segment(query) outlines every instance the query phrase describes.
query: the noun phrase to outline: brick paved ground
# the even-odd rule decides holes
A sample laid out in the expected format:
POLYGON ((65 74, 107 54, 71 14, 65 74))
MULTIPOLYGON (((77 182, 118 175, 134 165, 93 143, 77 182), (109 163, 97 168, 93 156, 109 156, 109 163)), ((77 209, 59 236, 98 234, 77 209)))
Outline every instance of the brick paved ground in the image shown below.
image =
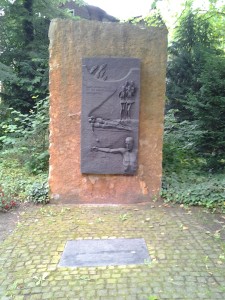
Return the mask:
POLYGON ((60 299, 83 300, 102 299, 106 300, 117 299, 137 300, 170 299, 225 299, 225 244, 216 231, 212 236, 199 222, 198 215, 193 216, 190 211, 180 210, 172 210, 151 205, 131 206, 51 206, 33 208, 24 213, 14 232, 0 244, 0 299, 14 299, 18 300, 33 299, 60 299), (75 268, 59 268, 58 263, 67 240, 81 239, 120 238, 144 238, 153 262, 140 265, 75 268))

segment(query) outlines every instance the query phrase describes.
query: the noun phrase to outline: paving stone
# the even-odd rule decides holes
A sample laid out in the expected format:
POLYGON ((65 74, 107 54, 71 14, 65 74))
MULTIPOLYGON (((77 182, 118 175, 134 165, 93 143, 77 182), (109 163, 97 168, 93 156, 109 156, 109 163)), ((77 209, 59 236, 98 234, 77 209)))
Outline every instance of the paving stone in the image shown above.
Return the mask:
POLYGON ((86 206, 74 206, 66 207, 50 205, 46 207, 27 212, 21 217, 20 224, 14 232, 0 244, 0 299, 33 300, 50 299, 55 300, 64 299, 73 300, 77 299, 82 300, 102 299, 109 300, 133 299, 147 300, 153 294, 161 300, 186 299, 225 299, 225 289, 223 288, 225 280, 225 262, 218 263, 220 255, 224 255, 224 246, 222 242, 204 234, 193 216, 186 216, 180 213, 173 214, 158 207, 151 209, 149 205, 135 206, 102 207, 86 206), (65 268, 59 268, 58 263, 66 242, 70 239, 91 239, 99 237, 130 238, 144 238, 152 260, 140 265, 99 267, 65 268), (120 216, 124 214, 131 215, 127 221, 121 222, 120 216), (190 230, 181 230, 180 224, 187 226, 190 230), (100 224, 97 220, 103 220, 100 224))

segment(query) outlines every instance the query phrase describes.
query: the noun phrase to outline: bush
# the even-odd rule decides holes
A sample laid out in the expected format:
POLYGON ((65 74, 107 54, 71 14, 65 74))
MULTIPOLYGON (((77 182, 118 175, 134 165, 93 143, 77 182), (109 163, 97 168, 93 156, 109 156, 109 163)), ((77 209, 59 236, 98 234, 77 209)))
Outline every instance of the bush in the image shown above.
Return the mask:
POLYGON ((39 175, 30 174, 24 166, 19 160, 18 158, 14 157, 14 155, 10 155, 7 152, 7 155, 0 154, 0 168, 0 178, 1 186, 5 193, 11 195, 15 195, 19 200, 24 201, 28 199, 30 191, 32 187, 35 182, 42 182, 47 181, 48 175, 47 173, 37 174, 39 175))
POLYGON ((175 116, 177 111, 172 109, 167 112, 165 119, 164 145, 163 152, 163 179, 161 195, 165 202, 171 201, 176 203, 180 203, 188 205, 195 205, 204 206, 208 208, 217 208, 225 210, 225 179, 224 174, 215 173, 203 171, 204 169, 208 170, 208 164, 205 157, 202 157, 200 153, 196 150, 196 142, 201 134, 202 132, 197 130, 196 122, 192 121, 186 121, 178 122, 175 116))
POLYGON ((176 117, 176 114, 179 113, 179 110, 171 109, 167 111, 165 118, 164 140, 163 149, 163 167, 164 171, 169 173, 174 172, 178 173, 185 169, 187 170, 200 169, 206 164, 205 159, 200 156, 196 154, 196 146, 195 142, 201 132, 198 130, 196 122, 192 121, 185 121, 179 122, 176 117))
POLYGON ((176 203, 180 203, 190 205, 204 206, 208 208, 218 208, 225 211, 225 179, 223 174, 210 174, 208 175, 203 173, 201 174, 195 173, 191 171, 184 170, 184 172, 179 174, 173 173, 164 176, 161 194, 162 198, 167 202, 171 201, 176 203))
POLYGON ((0 188, 0 211, 4 211, 4 212, 9 210, 17 205, 17 202, 13 195, 7 194, 5 193, 1 187, 0 188))
POLYGON ((0 105, 0 113, 4 112, 3 116, 0 123, 0 145, 2 148, 0 152, 0 179, 1 185, 7 195, 15 195, 22 201, 28 200, 37 203, 48 203, 48 188, 46 183, 47 179, 48 162, 49 158, 48 149, 48 125, 49 121, 48 110, 48 99, 39 100, 34 107, 34 110, 27 114, 23 114, 11 108, 4 110, 2 105, 0 105))
POLYGON ((49 189, 48 184, 45 180, 45 182, 35 182, 31 188, 29 194, 29 198, 28 196, 29 201, 34 203, 37 204, 47 204, 49 201, 49 189))
POLYGON ((0 133, 0 145, 2 148, 1 155, 13 157, 18 160, 21 164, 27 168, 30 173, 38 174, 48 170, 48 162, 49 158, 48 149, 48 125, 49 121, 48 108, 48 98, 43 100, 39 100, 34 107, 34 110, 27 114, 23 114, 11 108, 6 109, 0 104, 0 113, 4 110, 4 116, 0 125, 1 130, 0 133))

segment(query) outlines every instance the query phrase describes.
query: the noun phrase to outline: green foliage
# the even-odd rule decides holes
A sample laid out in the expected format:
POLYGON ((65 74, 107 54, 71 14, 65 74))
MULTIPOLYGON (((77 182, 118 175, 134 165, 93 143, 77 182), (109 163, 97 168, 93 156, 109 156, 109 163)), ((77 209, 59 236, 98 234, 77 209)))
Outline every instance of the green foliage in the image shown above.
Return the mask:
POLYGON ((48 98, 37 102, 30 114, 24 114, 11 108, 6 109, 2 114, 5 113, 5 120, 0 124, 1 132, 0 142, 2 143, 2 147, 1 156, 5 158, 9 157, 13 157, 19 160, 31 173, 36 174, 40 173, 43 171, 47 171, 48 167, 48 161, 49 157, 48 150, 48 126, 49 122, 48 107, 48 98))
POLYGON ((154 9, 155 10, 151 10, 149 14, 145 17, 136 17, 128 19, 128 22, 137 25, 139 24, 147 26, 160 27, 165 26, 165 24, 159 11, 154 9))
POLYGON ((215 175, 200 174, 190 170, 185 170, 179 174, 175 173, 165 174, 163 180, 163 186, 162 190, 161 195, 166 202, 169 201, 190 205, 204 206, 208 208, 220 208, 221 210, 225 210, 225 180, 224 175, 220 174, 219 175, 215 175))
MULTIPOLYGON (((224 49, 221 48, 221 42, 224 43, 224 34, 220 36, 221 30, 221 22, 225 20, 224 7, 219 10, 215 8, 215 3, 212 2, 209 11, 192 10, 192 1, 187 1, 185 10, 180 18, 179 23, 174 35, 174 40, 169 48, 169 58, 167 76, 167 87, 168 107, 177 110, 175 118, 179 121, 182 128, 185 121, 192 130, 189 136, 189 141, 195 147, 191 149, 199 156, 205 160, 204 169, 215 172, 223 170, 225 166, 225 124, 223 116, 225 113, 225 56, 224 49)), ((181 148, 178 153, 182 153, 181 148)))
POLYGON ((49 189, 47 181, 43 182, 35 182, 31 188, 29 192, 29 198, 28 196, 29 201, 34 203, 37 204, 47 204, 49 201, 49 189))
MULTIPOLYGON (((63 0, 17 0, 15 1, 1 1, 0 8, 5 12, 0 18, 0 80, 3 84, 3 88, 0 95, 0 179, 1 185, 7 195, 15 194, 20 199, 25 200, 29 199, 34 202, 47 202, 47 186, 42 183, 46 181, 49 155, 48 152, 48 125, 49 121, 48 110, 48 61, 49 57, 48 48, 48 30, 51 19, 59 17, 64 18, 73 18, 68 11, 60 9, 60 5, 67 1, 63 0), (33 186, 34 182, 38 186, 33 186)), ((77 3, 82 4, 82 0, 76 0, 77 3)))
POLYGON ((121 214, 119 217, 122 222, 124 222, 128 220, 131 216, 131 214, 124 213, 126 214, 121 214))
MULTIPOLYGON (((4 66, 4 70, 0 71, 0 79, 3 83, 4 89, 1 95, 2 101, 10 107, 21 112, 26 113, 35 106, 35 99, 45 99, 48 95, 48 60, 49 56, 48 51, 48 30, 51 19, 59 17, 64 18, 72 18, 71 14, 59 8, 59 5, 66 1, 52 0, 46 1, 44 0, 19 0, 15 1, 1 1, 0 8, 4 10, 4 14, 0 19, 0 67, 4 66)), ((80 3, 81 1, 76 1, 80 3)))
POLYGON ((20 200, 25 201, 27 200, 30 193, 32 187, 35 182, 42 182, 46 181, 48 176, 47 173, 43 173, 36 175, 30 174, 21 162, 17 159, 11 156, 5 156, 0 159, 0 180, 2 189, 6 195, 14 195, 14 197, 20 200))
POLYGON ((199 91, 192 95, 190 95, 190 100, 192 104, 191 110, 194 117, 197 121, 198 127, 201 132, 196 143, 196 147, 199 153, 201 153, 207 159, 207 168, 213 171, 219 170, 223 170, 225 166, 225 121, 224 117, 225 113, 225 55, 223 56, 210 56, 204 66, 201 73, 199 80, 201 87, 199 91))
POLYGON ((177 121, 176 115, 180 110, 171 109, 166 112, 165 118, 164 140, 163 151, 163 167, 166 172, 175 172, 179 173, 183 169, 189 170, 194 168, 198 168, 206 164, 205 160, 200 156, 198 157, 196 154, 196 147, 195 143, 201 133, 198 129, 196 122, 192 122, 185 120, 181 122, 177 121))
POLYGON ((13 69, 0 62, 0 77, 1 81, 12 80, 16 78, 16 74, 15 76, 13 69))
POLYGON ((160 299, 156 296, 150 296, 149 295, 148 300, 158 300, 160 299))
POLYGON ((2 131, 0 141, 1 139, 2 150, 0 153, 0 183, 8 195, 14 194, 21 200, 28 200, 35 203, 48 203, 48 188, 46 183, 47 177, 46 171, 48 170, 48 125, 49 121, 48 108, 48 98, 37 102, 33 109, 28 115, 15 110, 12 108, 5 109, 2 113, 4 117, 0 127, 2 131))
POLYGON ((206 54, 213 50, 212 49, 213 42, 211 36, 211 29, 208 21, 203 21, 202 15, 193 12, 191 8, 188 8, 183 14, 180 19, 180 23, 175 32, 175 38, 170 47, 169 48, 169 57, 167 73, 168 80, 167 81, 167 96, 169 101, 170 107, 179 109, 179 117, 183 120, 190 120, 194 118, 189 108, 191 104, 189 100, 189 95, 194 94, 201 88, 201 84, 199 82, 199 78, 202 68, 206 61, 206 54), (204 26, 201 24, 204 23, 204 26))
POLYGON ((159 11, 157 10, 152 10, 147 16, 143 18, 144 23, 148 26, 158 27, 165 26, 165 24, 161 15, 159 11))
POLYGON ((165 120, 164 146, 163 151, 163 178, 161 196, 166 202, 171 201, 176 203, 180 203, 188 205, 195 205, 204 206, 208 208, 218 208, 221 210, 225 210, 225 179, 224 174, 214 174, 211 172, 203 172, 202 170, 207 164, 207 159, 196 151, 196 145, 202 132, 197 130, 197 125, 193 122, 187 121, 179 122, 175 116, 178 110, 168 110, 165 120))

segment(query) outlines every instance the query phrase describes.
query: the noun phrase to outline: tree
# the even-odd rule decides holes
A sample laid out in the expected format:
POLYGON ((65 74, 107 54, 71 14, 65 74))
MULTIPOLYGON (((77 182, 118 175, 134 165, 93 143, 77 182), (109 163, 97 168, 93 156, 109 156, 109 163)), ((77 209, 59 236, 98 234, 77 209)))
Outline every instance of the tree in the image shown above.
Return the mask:
POLYGON ((225 121, 224 117, 225 113, 225 55, 210 55, 207 60, 202 70, 199 80, 200 88, 196 95, 192 95, 192 112, 194 117, 198 123, 198 127, 201 133, 195 143, 199 153, 202 153, 206 157, 208 166, 212 170, 224 169, 225 165, 225 121))
POLYGON ((211 5, 209 11, 193 10, 192 6, 192 2, 188 2, 184 11, 180 19, 179 25, 175 31, 174 40, 169 49, 169 59, 167 77, 167 86, 168 108, 178 109, 176 116, 180 122, 185 120, 195 122, 198 134, 193 131, 191 140, 195 142, 196 149, 199 154, 206 158, 208 168, 215 170, 224 168, 225 164, 225 125, 224 118, 221 116, 225 114, 225 74, 224 69, 225 53, 221 46, 221 41, 224 46, 224 35, 220 36, 221 28, 221 18, 224 22, 225 15, 223 6, 220 11, 215 10, 215 0, 213 5, 211 5))
POLYGON ((175 31, 174 40, 169 48, 169 58, 167 76, 168 77, 167 88, 167 94, 169 101, 171 107, 180 109, 180 117, 187 119, 192 118, 192 114, 189 109, 189 103, 188 98, 190 93, 195 93, 201 87, 198 80, 202 69, 206 61, 206 57, 205 53, 212 51, 212 46, 214 43, 212 40, 212 30, 208 21, 204 20, 203 16, 193 11, 191 6, 188 5, 180 18, 180 23, 175 31))
POLYGON ((50 20, 57 17, 72 18, 72 16, 59 8, 59 3, 64 2, 59 0, 18 0, 11 2, 6 0, 1 2, 0 8, 4 11, 4 15, 0 17, 0 25, 1 29, 0 36, 0 62, 4 69, 14 71, 6 73, 9 76, 5 76, 5 72, 0 72, 0 80, 4 85, 4 89, 1 95, 2 101, 7 105, 23 112, 28 112, 35 104, 39 99, 44 99, 48 94, 48 31, 50 20))
POLYGON ((31 172, 37 173, 47 169, 48 163, 48 82, 48 30, 51 19, 56 17, 69 18, 75 18, 70 14, 57 7, 64 1, 58 0, 26 0, 6 1, 1 0, 0 8, 5 12, 0 18, 0 82, 4 84, 0 96, 0 144, 1 154, 8 155, 16 155, 22 166, 27 166, 31 172))

